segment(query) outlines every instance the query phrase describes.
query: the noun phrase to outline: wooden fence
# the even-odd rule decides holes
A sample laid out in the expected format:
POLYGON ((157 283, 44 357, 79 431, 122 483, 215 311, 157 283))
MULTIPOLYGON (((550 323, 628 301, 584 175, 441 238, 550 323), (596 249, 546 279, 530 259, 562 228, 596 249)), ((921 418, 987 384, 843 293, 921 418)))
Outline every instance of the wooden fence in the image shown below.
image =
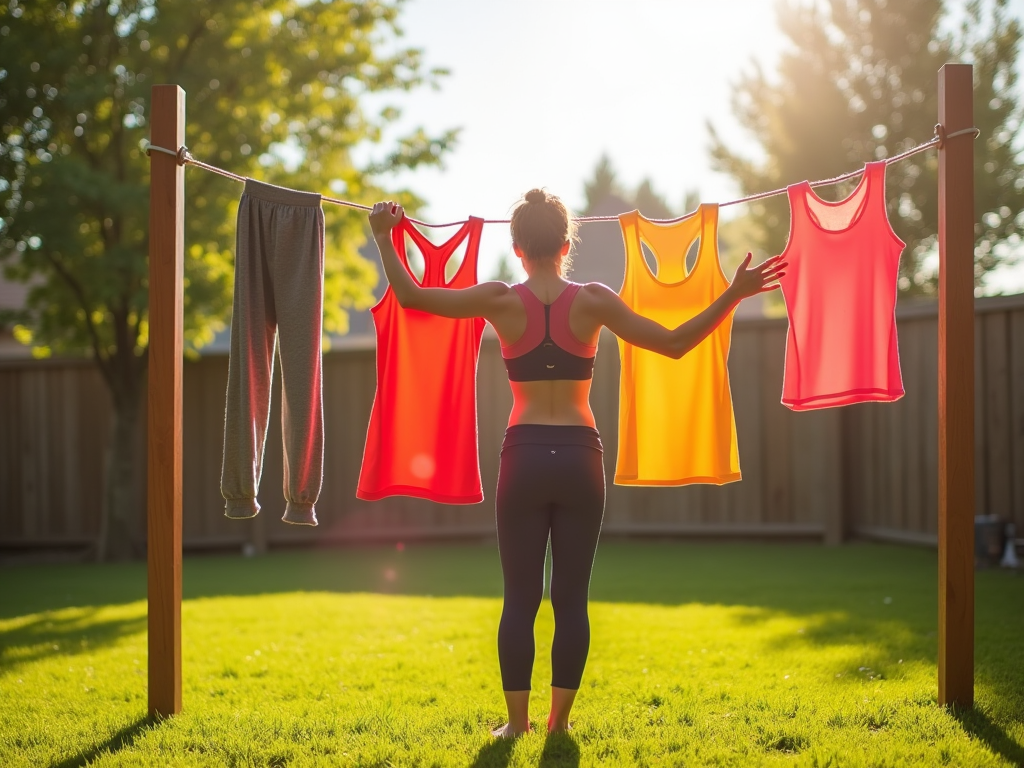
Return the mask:
MULTIPOLYGON (((729 365, 744 480, 722 487, 640 488, 609 485, 604 531, 610 534, 809 537, 833 543, 854 535, 927 543, 936 540, 937 478, 937 317, 934 303, 898 309, 899 340, 906 396, 895 404, 870 404, 796 414, 780 405, 786 330, 785 319, 736 320, 729 365)), ((449 506, 401 497, 371 503, 356 500, 354 492, 375 385, 374 347, 354 342, 324 355, 325 473, 316 529, 288 526, 278 520, 283 510, 279 396, 276 386, 259 500, 264 510, 254 521, 225 519, 219 490, 227 357, 210 355, 184 365, 184 543, 187 548, 257 546, 361 540, 493 535, 493 499, 499 446, 512 401, 496 340, 485 337, 478 369, 480 453, 486 500, 480 505, 449 506)), ((98 528, 111 408, 102 380, 87 360, 0 362, 0 549, 84 547, 93 543, 98 528)), ((976 301, 976 510, 1014 519, 1024 532, 1024 299, 1024 295, 976 301)), ((613 473, 616 447, 618 356, 613 337, 601 338, 591 401, 605 445, 608 477, 613 473)), ((145 539, 145 436, 140 434, 137 536, 141 553, 145 539)))

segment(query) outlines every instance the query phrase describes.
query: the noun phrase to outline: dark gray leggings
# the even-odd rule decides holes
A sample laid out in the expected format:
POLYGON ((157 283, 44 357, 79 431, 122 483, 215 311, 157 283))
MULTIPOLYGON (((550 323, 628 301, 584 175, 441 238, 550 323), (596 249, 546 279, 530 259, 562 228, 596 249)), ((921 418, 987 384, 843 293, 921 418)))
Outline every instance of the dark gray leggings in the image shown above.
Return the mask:
POLYGON ((605 483, 601 444, 596 430, 586 427, 550 425, 518 425, 508 428, 501 454, 496 500, 498 542, 504 582, 504 604, 498 632, 498 652, 504 691, 530 690, 534 651, 534 621, 543 596, 545 555, 550 535, 552 555, 551 597, 555 620, 555 631, 552 649, 552 686, 578 690, 589 650, 590 631, 587 607, 590 578, 604 511, 605 483))

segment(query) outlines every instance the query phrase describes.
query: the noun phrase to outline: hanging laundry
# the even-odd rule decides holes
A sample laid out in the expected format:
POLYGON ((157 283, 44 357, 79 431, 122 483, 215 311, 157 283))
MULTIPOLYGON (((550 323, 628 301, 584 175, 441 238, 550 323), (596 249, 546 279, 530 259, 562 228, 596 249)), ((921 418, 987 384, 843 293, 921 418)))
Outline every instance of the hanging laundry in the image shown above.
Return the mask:
MULTIPOLYGON (((476 373, 484 321, 480 318, 453 319, 401 307, 390 287, 372 311, 377 341, 376 357, 377 387, 369 424, 356 496, 369 501, 395 495, 415 496, 451 504, 479 503, 484 499, 479 467, 476 395, 476 373)), ((451 239, 439 246, 434 245, 405 218, 392 231, 392 240, 401 263, 411 274, 406 249, 406 234, 416 244, 424 258, 423 287, 465 288, 477 283, 477 259, 483 220, 472 216, 451 239), (450 281, 445 281, 445 265, 464 240, 466 244, 464 260, 450 281)))
POLYGON ((275 348, 280 340, 285 513, 282 520, 294 524, 317 525, 315 506, 322 486, 323 462, 322 370, 321 347, 325 230, 320 194, 291 190, 247 179, 237 215, 235 272, 221 486, 227 518, 251 518, 261 509, 256 499, 261 476, 264 447, 268 426, 275 348))
MULTIPOLYGON (((619 340, 621 362, 617 467, 614 482, 621 485, 681 485, 695 483, 723 484, 741 479, 736 432, 727 364, 733 317, 732 312, 711 334, 677 361, 619 340)), ((619 295, 633 311, 672 329, 702 312, 730 285, 720 266, 717 239, 718 205, 702 204, 691 216, 669 225, 653 223, 635 211, 619 216, 626 256, 624 283, 619 295), (690 271, 686 266, 686 255, 694 240, 700 238, 697 260, 690 271), (653 275, 644 257, 641 243, 646 243, 657 262, 657 276, 653 275)))
POLYGON ((790 235, 783 257, 789 264, 781 283, 789 319, 782 403, 793 410, 809 410, 873 401, 891 402, 903 396, 895 316, 896 288, 900 255, 905 245, 890 227, 885 206, 885 161, 867 163, 859 186, 844 200, 834 204, 817 197, 807 181, 788 187, 791 215, 790 235))

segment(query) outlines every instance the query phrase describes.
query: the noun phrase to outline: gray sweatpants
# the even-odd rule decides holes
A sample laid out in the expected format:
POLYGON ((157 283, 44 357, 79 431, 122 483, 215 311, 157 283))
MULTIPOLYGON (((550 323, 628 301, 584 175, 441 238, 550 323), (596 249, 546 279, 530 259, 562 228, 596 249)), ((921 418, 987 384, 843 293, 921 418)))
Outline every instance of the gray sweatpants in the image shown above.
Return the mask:
POLYGON ((260 510, 256 500, 268 425, 276 339, 280 337, 285 512, 282 519, 287 523, 317 525, 314 506, 321 490, 323 470, 323 439, 321 342, 325 227, 320 195, 291 190, 247 179, 240 202, 237 221, 234 290, 221 487, 227 518, 253 518, 260 510))

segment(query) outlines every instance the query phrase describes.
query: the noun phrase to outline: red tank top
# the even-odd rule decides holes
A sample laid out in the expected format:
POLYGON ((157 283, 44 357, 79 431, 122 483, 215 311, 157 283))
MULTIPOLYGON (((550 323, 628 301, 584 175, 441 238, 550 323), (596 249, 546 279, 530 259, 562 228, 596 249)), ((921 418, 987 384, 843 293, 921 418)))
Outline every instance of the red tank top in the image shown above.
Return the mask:
MULTIPOLYGON (((476 397, 476 372, 484 320, 480 318, 453 319, 401 307, 389 286, 379 303, 372 309, 377 341, 376 359, 377 387, 371 413, 356 497, 371 501, 394 495, 414 496, 450 504, 479 503, 483 498, 479 466, 476 397)), ((477 283, 477 258, 483 219, 470 218, 452 238, 438 247, 430 242, 404 218, 392 231, 392 240, 400 260, 409 272, 405 238, 407 232, 423 255, 425 264, 422 287, 466 288, 477 283), (464 260, 450 281, 445 282, 445 265, 458 246, 468 238, 464 260)))
POLYGON ((789 320, 782 403, 793 410, 808 410, 871 401, 895 401, 904 395, 901 375, 894 313, 900 253, 905 246, 890 227, 885 206, 885 161, 867 163, 861 182, 849 197, 835 204, 820 199, 805 181, 788 188, 791 211, 790 235, 783 257, 789 264, 781 283, 789 320))

